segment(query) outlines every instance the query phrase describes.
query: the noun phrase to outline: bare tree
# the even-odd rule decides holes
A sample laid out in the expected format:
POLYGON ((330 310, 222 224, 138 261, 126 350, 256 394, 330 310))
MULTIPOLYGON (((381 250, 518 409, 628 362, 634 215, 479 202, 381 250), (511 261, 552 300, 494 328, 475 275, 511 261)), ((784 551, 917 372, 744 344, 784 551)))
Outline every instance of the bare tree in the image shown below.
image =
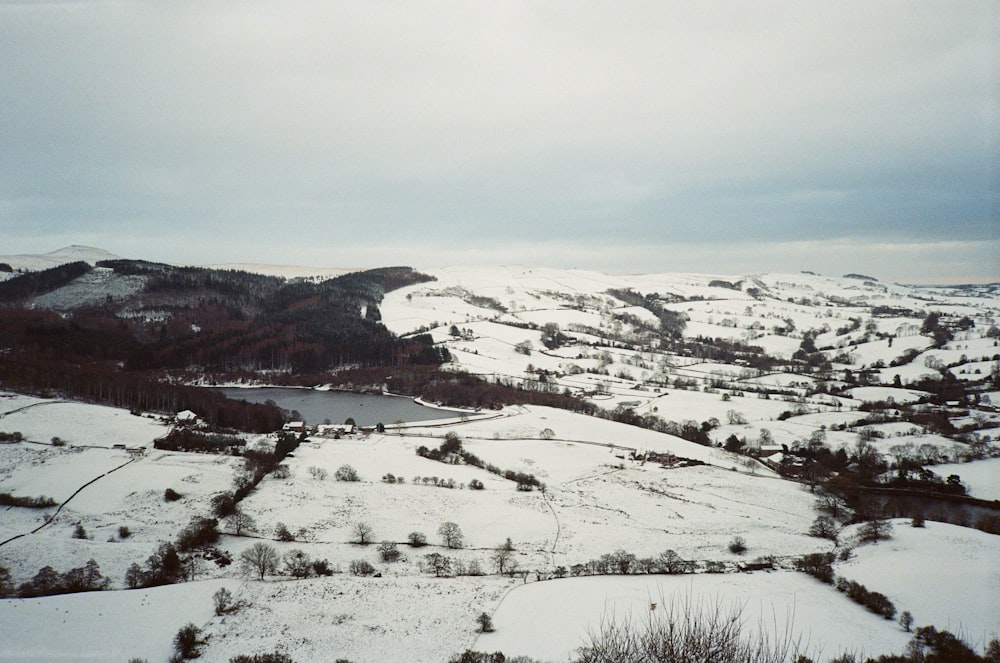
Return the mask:
POLYGON ((679 574, 684 573, 690 569, 692 563, 682 559, 678 553, 672 549, 668 549, 659 555, 658 562, 660 567, 665 573, 672 574, 679 574))
POLYGON ((371 524, 364 522, 358 522, 353 526, 354 542, 363 545, 369 544, 374 536, 374 530, 371 524))
POLYGON ((216 591, 213 595, 213 601, 215 609, 215 614, 220 616, 235 609, 232 593, 227 588, 223 587, 216 591))
POLYGON ((312 572, 312 563, 308 554, 301 550, 297 549, 287 552, 283 557, 285 572, 296 578, 308 578, 312 572))
POLYGON ((826 513, 834 518, 841 518, 847 516, 847 507, 839 497, 829 493, 822 493, 817 501, 816 508, 821 511, 826 513))
POLYGON ((442 538, 445 544, 448 548, 455 549, 462 548, 464 543, 463 535, 459 526, 455 523, 450 521, 442 523, 437 532, 442 538))
POLYGON ((492 553, 490 558, 496 568, 498 574, 502 575, 513 572, 517 566, 516 562, 513 558, 514 547, 509 537, 505 542, 496 547, 492 553))
POLYGON ((273 546, 262 542, 258 542, 243 552, 239 558, 244 572, 258 575, 260 580, 263 580, 266 574, 273 574, 276 570, 279 560, 279 555, 273 546))
POLYGON ((451 574, 452 564, 452 559, 438 553, 431 553, 424 556, 424 561, 425 570, 432 573, 437 577, 443 577, 451 574))
POLYGON ((233 530, 236 536, 240 536, 245 532, 251 532, 256 531, 256 523, 255 518, 244 512, 238 505, 232 514, 224 519, 229 528, 233 530))

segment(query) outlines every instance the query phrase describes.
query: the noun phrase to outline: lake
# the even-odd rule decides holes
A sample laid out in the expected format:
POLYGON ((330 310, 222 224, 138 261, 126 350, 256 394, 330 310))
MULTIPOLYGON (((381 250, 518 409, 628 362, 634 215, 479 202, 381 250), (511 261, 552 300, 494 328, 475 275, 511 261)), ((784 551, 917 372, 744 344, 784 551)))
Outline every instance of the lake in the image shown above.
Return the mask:
POLYGON ((311 426, 328 422, 336 424, 344 423, 347 418, 353 418, 358 426, 375 426, 378 422, 388 425, 398 422, 424 421, 457 417, 458 413, 433 408, 418 404, 409 397, 283 387, 240 388, 225 387, 216 389, 229 398, 256 403, 264 403, 270 400, 283 409, 298 412, 294 419, 304 421, 311 426))

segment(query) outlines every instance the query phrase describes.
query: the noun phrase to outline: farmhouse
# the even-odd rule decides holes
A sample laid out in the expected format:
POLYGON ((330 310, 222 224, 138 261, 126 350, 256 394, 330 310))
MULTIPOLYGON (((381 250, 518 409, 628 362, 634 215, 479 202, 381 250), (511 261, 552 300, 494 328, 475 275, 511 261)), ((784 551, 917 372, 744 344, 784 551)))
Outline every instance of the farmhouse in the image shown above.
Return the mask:
POLYGON ((181 424, 194 424, 198 422, 198 415, 190 410, 184 410, 176 414, 174 418, 176 423, 181 424))
POLYGON ((322 424, 316 427, 316 434, 323 437, 337 437, 342 435, 353 434, 356 430, 356 426, 352 423, 346 424, 322 424))

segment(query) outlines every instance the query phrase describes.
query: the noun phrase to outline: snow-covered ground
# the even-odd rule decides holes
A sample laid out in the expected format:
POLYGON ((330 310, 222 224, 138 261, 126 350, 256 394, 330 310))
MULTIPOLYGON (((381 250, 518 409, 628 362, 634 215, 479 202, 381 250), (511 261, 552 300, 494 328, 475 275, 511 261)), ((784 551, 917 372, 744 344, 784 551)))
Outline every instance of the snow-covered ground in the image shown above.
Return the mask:
POLYGON ((931 466, 931 470, 943 479, 954 474, 960 476, 962 482, 967 488, 970 495, 979 499, 1000 501, 1000 459, 994 458, 965 463, 944 464, 931 466))
POLYGON ((123 409, 54 400, 30 399, 25 400, 5 398, 0 400, 8 410, 0 416, 0 432, 21 432, 28 441, 50 443, 53 437, 58 437, 69 445, 110 448, 117 444, 122 444, 128 447, 152 447, 152 441, 166 434, 167 430, 163 423, 153 418, 136 416, 123 409))
MULTIPOLYGON (((162 422, 118 409, 0 392, 0 433, 22 432, 27 441, 0 445, 0 492, 54 498, 62 508, 0 510, 0 542, 0 561, 18 585, 47 564, 61 572, 95 558, 116 591, 0 602, 0 661, 166 659, 178 626, 193 621, 209 636, 201 661, 224 662, 235 654, 282 650, 298 661, 443 661, 469 647, 565 662, 602 619, 661 614, 670 603, 740 609, 748 627, 790 635, 821 660, 845 650, 873 655, 902 651, 908 634, 810 577, 788 571, 679 576, 613 576, 534 581, 617 550, 651 558, 670 548, 689 561, 734 563, 769 556, 785 567, 794 555, 833 550, 831 542, 805 534, 816 517, 815 496, 803 484, 782 479, 762 464, 719 448, 732 434, 756 445, 802 445, 817 432, 832 449, 853 450, 871 402, 892 400, 898 407, 928 397, 909 383, 944 369, 972 382, 992 372, 997 341, 986 333, 1000 316, 993 292, 931 289, 808 274, 615 276, 575 270, 470 267, 433 271, 436 280, 389 292, 380 308, 386 327, 400 334, 426 330, 453 355, 450 367, 529 388, 579 393, 598 406, 704 427, 713 447, 651 430, 544 406, 511 406, 485 417, 426 423, 335 440, 311 437, 285 460, 290 478, 266 477, 240 505, 257 523, 249 535, 236 536, 226 521, 219 547, 234 556, 262 540, 284 553, 299 549, 341 571, 328 578, 249 580, 234 566, 203 565, 194 582, 152 590, 122 590, 125 570, 177 535, 193 516, 209 515, 211 497, 230 488, 243 463, 239 457, 163 452, 151 447, 168 430, 162 422), (867 370, 869 385, 839 392, 840 382, 800 371, 769 370, 661 349, 650 333, 659 319, 623 290, 653 296, 688 318, 685 337, 710 336, 758 346, 781 358, 795 354, 808 334, 841 372, 867 370), (495 467, 534 475, 546 488, 528 492, 484 469, 429 460, 415 453, 420 446, 436 448, 450 431, 462 437, 464 448, 495 467), (931 310, 977 321, 941 349, 918 332, 924 315, 931 310), (420 564, 430 552, 479 566, 486 575, 435 579, 420 564), (515 547, 513 559, 528 576, 497 577, 490 553, 509 536, 515 547), (222 585, 232 589, 244 607, 220 618, 212 613, 211 594, 222 585), (633 459, 632 452, 667 454, 702 464, 675 468, 633 459), (437 530, 445 520, 459 524, 465 539, 463 549, 446 549, 437 530), (355 559, 369 561, 382 576, 361 579, 344 572, 355 559), (568 339, 560 348, 545 349, 542 329, 553 322, 568 339), (380 560, 379 541, 396 541, 403 558, 393 564, 380 560), (475 616, 492 613, 497 633, 476 636, 475 616), (357 523, 371 525, 373 546, 354 543, 357 523), (335 481, 333 474, 345 464, 358 470, 358 482, 335 481), (428 547, 412 548, 405 543, 414 530, 427 535, 428 547), (275 541, 279 522, 293 532, 296 542, 275 541), (741 558, 727 549, 735 535, 749 548, 741 558), (121 447, 147 447, 147 454, 134 460, 121 447), (181 495, 175 502, 163 499, 168 487, 181 495), (907 364, 888 366, 906 353, 914 355, 907 364), (73 538, 78 522, 89 538, 73 538)), ((900 519, 891 540, 858 549, 836 572, 881 592, 921 623, 961 632, 978 646, 1000 631, 1000 537, 931 521, 921 530, 900 519)), ((908 422, 873 423, 875 448, 890 458, 903 447, 955 457, 969 445, 908 422)), ((997 459, 931 467, 939 475, 959 474, 975 498, 1000 499, 997 459)), ((997 414, 987 409, 951 415, 954 426, 975 426, 978 437, 997 437, 997 414)), ((341 270, 241 267, 291 278, 328 278, 341 270)), ((77 249, 55 258, 96 258, 101 256, 77 249)), ((980 400, 998 402, 1000 392, 983 390, 980 400)))
POLYGON ((122 661, 138 658, 154 661, 167 661, 173 651, 172 640, 178 629, 190 622, 202 627, 213 615, 212 593, 224 586, 236 592, 240 583, 232 581, 204 581, 141 590, 85 593, 32 599, 12 599, 0 601, 0 657, 8 663, 51 663, 77 661, 99 662, 122 661))
POLYGON ((681 614, 687 605, 696 614, 713 614, 717 609, 725 620, 739 615, 748 634, 761 634, 770 641, 798 643, 799 651, 826 659, 845 651, 873 655, 901 651, 909 637, 893 622, 878 618, 834 590, 803 574, 787 571, 742 574, 669 576, 616 576, 571 578, 524 585, 509 593, 494 615, 495 632, 479 636, 475 646, 482 651, 502 651, 507 655, 524 655, 555 662, 569 661, 591 634, 599 634, 603 623, 626 620, 640 626, 650 619, 665 619, 672 609, 681 614))
POLYGON ((923 528, 912 528, 909 520, 893 520, 892 539, 858 547, 851 560, 836 565, 836 573, 888 596, 900 611, 907 610, 912 614, 917 625, 931 624, 961 635, 981 649, 989 639, 1000 636, 1000 537, 968 528, 928 521, 923 528))

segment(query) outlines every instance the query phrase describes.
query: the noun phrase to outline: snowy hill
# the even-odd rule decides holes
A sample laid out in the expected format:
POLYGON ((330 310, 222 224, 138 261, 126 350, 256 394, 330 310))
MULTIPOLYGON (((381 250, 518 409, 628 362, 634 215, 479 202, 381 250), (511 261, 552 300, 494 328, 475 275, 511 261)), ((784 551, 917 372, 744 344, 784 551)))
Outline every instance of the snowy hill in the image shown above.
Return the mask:
MULTIPOLYGON (((571 398, 575 411, 514 400, 499 408, 447 412, 445 421, 388 422, 381 428, 334 436, 310 428, 278 467, 250 485, 254 459, 277 450, 278 434, 224 433, 242 445, 219 454, 153 448, 177 423, 162 415, 0 391, 0 491, 16 499, 51 497, 55 505, 11 506, 0 512, 0 567, 10 570, 9 594, 30 588, 46 565, 61 573, 95 560, 114 591, 0 599, 0 659, 23 663, 74 657, 164 660, 179 627, 190 621, 203 630, 203 661, 225 663, 234 655, 281 651, 298 661, 444 661, 470 647, 565 662, 602 621, 687 602, 741 608, 750 627, 765 624, 774 638, 790 634, 819 662, 849 650, 871 655, 902 652, 910 636, 899 625, 854 603, 832 586, 794 570, 803 555, 830 553, 833 573, 886 595, 898 611, 968 638, 979 652, 1000 630, 1000 505, 994 505, 1000 458, 1000 294, 994 286, 931 288, 812 274, 699 275, 695 274, 619 275, 521 267, 468 267, 437 270, 393 289, 365 281, 364 318, 398 336, 431 344, 445 364, 413 370, 445 390, 464 372, 517 394, 552 394, 571 398), (215 548, 182 552, 185 583, 129 589, 132 565, 144 569, 197 518, 218 515, 219 498, 239 489, 244 525, 220 517, 215 548), (258 543, 271 547, 280 561, 257 576, 239 562, 258 543), (233 593, 238 609, 214 614, 211 596, 222 587, 233 593), (463 545, 453 546, 437 531, 447 521, 461 526, 463 545), (332 574, 294 571, 296 558, 325 563, 332 574), (892 525, 888 538, 867 542, 865 528, 872 522, 892 525), (496 633, 477 634, 475 617, 492 615, 496 633), (143 629, 131 629, 123 614, 141 616, 143 629), (349 465, 357 480, 336 480, 349 465)), ((145 283, 110 268, 93 270, 30 300, 73 321, 75 307, 135 297, 145 283)), ((185 317, 188 304, 216 315, 245 295, 234 285, 211 301, 198 291, 189 302, 168 291, 157 304, 157 326, 171 322, 185 343, 204 343, 209 322, 185 317)), ((330 325, 329 311, 307 308, 327 292, 316 287, 335 271, 233 264, 224 268, 308 279, 287 314, 330 325)), ((219 325, 219 364, 241 366, 232 382, 297 377, 288 367, 253 371, 237 359, 237 316, 219 325)), ((299 386, 346 384, 359 372, 326 369, 299 386)), ((271 356, 295 341, 291 331, 259 343, 271 356)), ((376 389, 407 365, 371 368, 376 389)), ((181 363, 173 379, 215 379, 181 363)), ((247 279, 233 283, 260 283, 278 292, 284 283, 247 279)), ((121 329, 124 313, 101 324, 121 329)), ((185 345, 177 361, 196 363, 185 345)))
POLYGON ((119 257, 103 249, 92 247, 73 245, 44 254, 28 254, 0 256, 0 263, 5 263, 9 265, 16 271, 39 271, 65 264, 80 261, 86 262, 92 265, 99 261, 119 259, 119 257))

